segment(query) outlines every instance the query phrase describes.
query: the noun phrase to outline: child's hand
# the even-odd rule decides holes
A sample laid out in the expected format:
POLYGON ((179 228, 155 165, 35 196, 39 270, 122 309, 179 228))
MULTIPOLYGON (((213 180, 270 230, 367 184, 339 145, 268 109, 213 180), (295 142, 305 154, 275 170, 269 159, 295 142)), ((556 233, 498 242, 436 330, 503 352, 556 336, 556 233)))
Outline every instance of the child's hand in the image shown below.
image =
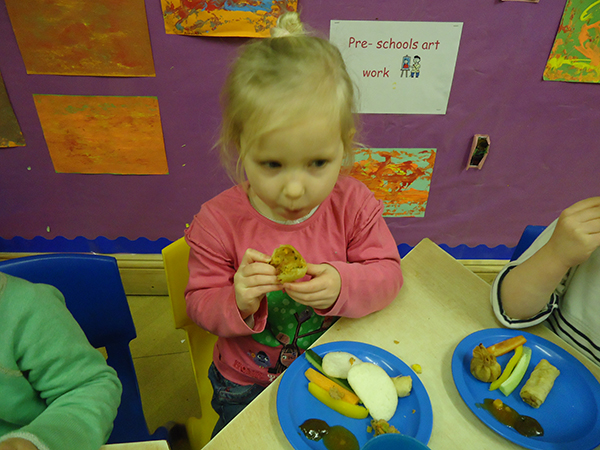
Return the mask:
POLYGON ((255 313, 258 309, 263 298, 266 293, 283 289, 282 284, 278 282, 276 275, 276 269, 268 263, 271 257, 253 249, 247 249, 237 271, 234 276, 234 286, 237 305, 244 319, 255 313))
POLYGON ((547 244, 559 261, 568 268, 582 263, 587 260, 593 251, 600 246, 600 197, 592 197, 576 203, 563 211, 560 216, 552 236, 547 244))
POLYGON ((341 277, 338 271, 332 266, 328 264, 307 264, 307 275, 314 277, 309 281, 289 283, 283 284, 287 294, 299 303, 309 306, 316 309, 328 309, 336 302, 341 290, 341 277))
POLYGON ((20 438, 10 438, 0 444, 0 450, 39 450, 33 443, 28 440, 20 438))

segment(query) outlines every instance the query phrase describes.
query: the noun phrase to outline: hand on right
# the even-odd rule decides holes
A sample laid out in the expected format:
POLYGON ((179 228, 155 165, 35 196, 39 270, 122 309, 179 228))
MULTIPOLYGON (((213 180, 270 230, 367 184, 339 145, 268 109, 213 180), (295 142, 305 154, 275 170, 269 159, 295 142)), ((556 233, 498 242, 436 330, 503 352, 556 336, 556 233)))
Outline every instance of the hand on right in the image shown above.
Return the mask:
POLYGON ((261 302, 266 293, 274 291, 282 290, 283 286, 277 279, 275 267, 268 264, 271 257, 253 249, 247 249, 243 257, 239 267, 234 276, 234 286, 237 305, 244 319, 253 314, 259 309, 261 302))
POLYGON ((578 202, 564 210, 559 217, 556 227, 547 245, 554 255, 565 267, 569 268, 580 264, 587 260, 594 250, 600 246, 600 197, 592 197, 578 202))
POLYGON ((0 444, 0 450, 39 450, 31 441, 25 439, 19 438, 10 438, 0 444))

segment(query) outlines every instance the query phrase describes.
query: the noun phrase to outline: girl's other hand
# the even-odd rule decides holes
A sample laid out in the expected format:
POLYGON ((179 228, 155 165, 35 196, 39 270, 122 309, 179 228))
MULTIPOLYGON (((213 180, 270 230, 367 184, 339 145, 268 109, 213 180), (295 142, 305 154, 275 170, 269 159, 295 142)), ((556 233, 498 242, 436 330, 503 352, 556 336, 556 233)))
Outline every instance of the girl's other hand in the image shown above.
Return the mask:
POLYGON ((297 302, 311 307, 315 309, 328 309, 336 302, 341 290, 341 277, 338 271, 332 266, 328 264, 307 264, 307 275, 311 275, 312 279, 308 281, 289 283, 284 284, 284 288, 287 294, 297 302))
POLYGON ((271 257, 253 249, 247 249, 243 257, 239 267, 234 276, 234 287, 237 305, 244 319, 255 313, 258 309, 263 298, 266 293, 283 289, 282 284, 278 282, 276 275, 276 269, 268 263, 271 257))
POLYGON ((560 216, 552 236, 547 245, 562 264, 568 268, 575 266, 582 263, 587 260, 593 251, 600 246, 600 197, 592 197, 578 202, 564 210, 560 216))
POLYGON ((28 440, 20 438, 10 438, 0 444, 0 450, 39 450, 33 443, 28 440))

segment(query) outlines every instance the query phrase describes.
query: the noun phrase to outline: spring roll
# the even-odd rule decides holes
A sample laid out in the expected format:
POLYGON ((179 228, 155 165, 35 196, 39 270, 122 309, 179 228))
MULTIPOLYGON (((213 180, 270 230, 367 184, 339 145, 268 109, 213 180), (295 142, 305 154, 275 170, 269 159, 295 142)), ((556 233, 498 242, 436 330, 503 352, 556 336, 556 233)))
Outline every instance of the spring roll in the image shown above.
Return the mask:
POLYGON ((535 408, 538 408, 545 400, 552 388, 555 380, 559 376, 560 371, 543 358, 537 365, 526 383, 520 391, 520 395, 523 401, 535 408))

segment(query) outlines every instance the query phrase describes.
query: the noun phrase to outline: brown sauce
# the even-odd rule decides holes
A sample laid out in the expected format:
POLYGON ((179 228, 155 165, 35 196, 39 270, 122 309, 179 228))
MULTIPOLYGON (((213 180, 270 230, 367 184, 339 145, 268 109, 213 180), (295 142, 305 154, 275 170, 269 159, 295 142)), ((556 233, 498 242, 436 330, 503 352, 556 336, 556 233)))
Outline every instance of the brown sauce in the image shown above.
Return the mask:
POLYGON ((476 406, 484 409, 491 413, 499 422, 514 429, 522 435, 528 437, 543 436, 544 430, 537 420, 531 417, 522 415, 499 400, 494 400, 486 398, 483 404, 477 402, 476 406))
POLYGON ((314 441, 318 441, 322 439, 325 446, 328 450, 359 450, 360 447, 356 438, 349 430, 342 426, 337 425, 330 427, 325 421, 318 419, 307 419, 300 427, 301 430, 307 438, 314 441))

